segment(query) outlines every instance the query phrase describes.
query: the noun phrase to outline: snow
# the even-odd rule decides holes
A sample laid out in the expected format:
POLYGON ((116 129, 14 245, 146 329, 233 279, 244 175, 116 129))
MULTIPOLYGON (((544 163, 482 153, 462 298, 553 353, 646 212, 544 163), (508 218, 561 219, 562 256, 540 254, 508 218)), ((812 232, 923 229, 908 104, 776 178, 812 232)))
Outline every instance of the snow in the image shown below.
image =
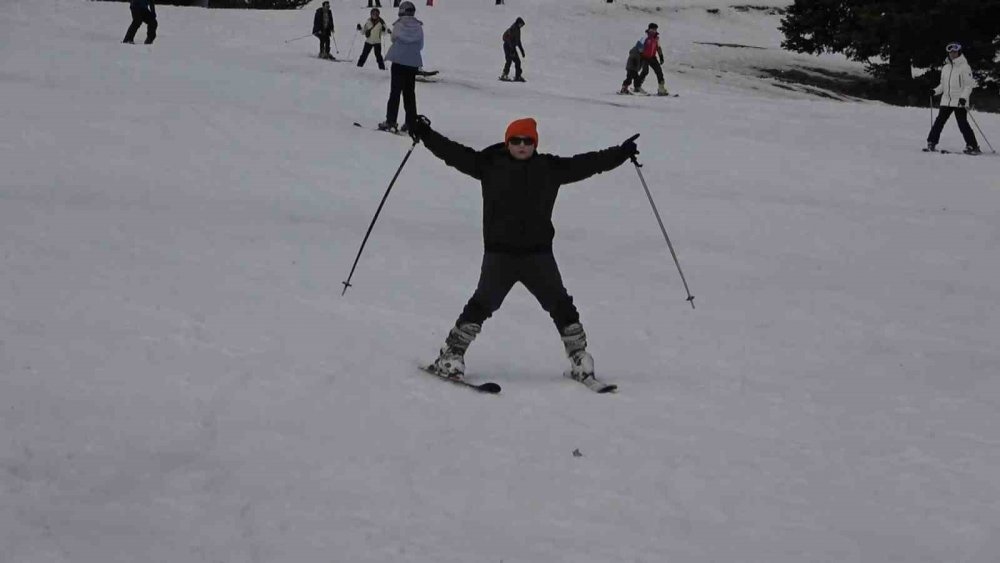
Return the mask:
MULTIPOLYGON (((773 86, 755 68, 808 66, 858 73, 853 62, 781 53, 776 15, 727 9, 728 2, 630 2, 632 9, 595 0, 492 3, 443 0, 417 10, 427 29, 427 67, 442 69, 440 84, 418 85, 418 105, 440 131, 475 148, 492 144, 515 117, 538 117, 542 151, 567 154, 609 146, 638 131, 643 169, 694 293, 698 309, 691 309, 635 172, 630 165, 565 189, 556 207, 556 256, 582 314, 599 372, 622 388, 616 396, 596 395, 560 376, 566 362, 552 323, 524 289, 517 287, 468 352, 469 372, 504 386, 494 398, 430 380, 415 367, 430 360, 476 284, 481 248, 481 200, 476 184, 417 147, 386 204, 346 296, 340 290, 371 217, 409 142, 354 126, 383 120, 388 73, 317 61, 313 39, 284 43, 309 31, 312 13, 218 11, 160 6, 160 37, 153 47, 120 45, 130 15, 122 3, 11 0, 0 5, 0 252, 0 561, 6 563, 170 561, 421 562, 505 561, 994 562, 1000 550, 1000 396, 997 158, 921 154, 930 110, 833 101, 773 86), (651 19, 662 23, 672 99, 616 97, 629 45, 651 19), (499 83, 499 34, 518 14, 525 18, 526 85, 499 83), (720 48, 695 42, 740 43, 765 49, 720 48)), ((333 0, 343 55, 365 2, 333 0)), ((984 132, 1000 136, 1000 118, 976 113, 984 132)), ((958 130, 950 123, 941 145, 961 149, 958 130)))

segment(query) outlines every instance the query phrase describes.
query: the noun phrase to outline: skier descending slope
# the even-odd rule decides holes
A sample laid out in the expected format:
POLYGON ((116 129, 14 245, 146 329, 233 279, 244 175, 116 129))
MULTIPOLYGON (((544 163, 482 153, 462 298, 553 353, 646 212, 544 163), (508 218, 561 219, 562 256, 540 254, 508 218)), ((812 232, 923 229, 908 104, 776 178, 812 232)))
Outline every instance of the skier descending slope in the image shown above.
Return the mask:
POLYGON ((482 323, 496 311, 516 282, 521 282, 550 315, 562 338, 571 365, 564 375, 600 392, 614 390, 595 377, 593 357, 587 352, 587 338, 572 298, 564 287, 552 250, 554 231, 552 213, 560 187, 618 167, 638 152, 634 137, 617 146, 568 158, 536 153, 539 139, 535 120, 530 118, 516 120, 507 127, 503 142, 478 151, 450 140, 432 129, 427 117, 419 116, 412 124, 410 133, 415 141, 422 141, 433 154, 449 165, 481 182, 483 198, 483 230, 485 251, 478 286, 448 335, 439 356, 429 369, 439 376, 461 380, 465 373, 464 354, 481 329, 482 323))
POLYGON ((946 48, 948 56, 942 68, 940 83, 933 91, 933 95, 941 96, 939 113, 927 138, 927 151, 935 151, 945 124, 953 112, 966 144, 965 153, 977 155, 981 152, 975 135, 967 120, 967 105, 972 92, 976 85, 972 70, 963 54, 961 44, 951 42, 946 48))

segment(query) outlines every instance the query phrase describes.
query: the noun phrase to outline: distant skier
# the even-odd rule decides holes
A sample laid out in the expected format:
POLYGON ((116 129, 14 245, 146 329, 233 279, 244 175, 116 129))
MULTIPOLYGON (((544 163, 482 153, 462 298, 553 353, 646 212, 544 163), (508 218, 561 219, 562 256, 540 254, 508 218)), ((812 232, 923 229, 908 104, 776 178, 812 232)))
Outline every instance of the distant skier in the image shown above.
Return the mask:
POLYGON ((560 187, 615 168, 639 152, 632 138, 618 146, 566 158, 536 152, 539 138, 535 119, 519 119, 509 124, 504 135, 504 141, 478 151, 455 142, 432 130, 426 117, 418 116, 411 127, 411 136, 420 141, 436 156, 455 169, 480 181, 483 198, 483 220, 484 254, 478 286, 448 335, 437 359, 429 368, 442 377, 463 379, 465 371, 464 354, 481 329, 482 323, 498 309, 515 283, 521 282, 549 314, 558 330, 570 361, 570 368, 564 375, 585 383, 594 383, 594 362, 587 350, 587 339, 577 310, 563 283, 552 249, 555 231, 552 222, 552 213, 560 187))
POLYGON ((620 94, 632 94, 628 87, 632 84, 637 92, 641 87, 640 76, 640 72, 642 68, 642 60, 641 56, 642 44, 640 41, 630 49, 626 64, 626 68, 627 76, 621 87, 620 94))
POLYGON ((512 81, 525 82, 522 75, 521 60, 518 56, 518 49, 520 49, 521 58, 526 56, 521 41, 521 29, 525 24, 524 20, 519 16, 512 26, 505 31, 502 36, 505 63, 500 80, 509 81, 510 79, 508 73, 513 62, 515 69, 515 76, 512 81))
POLYGON ((329 1, 324 1, 321 6, 315 12, 313 28, 313 35, 319 39, 320 43, 319 59, 334 59, 330 52, 330 46, 331 36, 334 32, 334 23, 329 1))
POLYGON ((658 95, 669 95, 665 85, 665 79, 661 66, 664 61, 664 56, 659 41, 658 25, 655 23, 650 23, 646 31, 646 36, 642 43, 642 50, 641 54, 642 62, 642 68, 639 78, 639 84, 634 90, 639 93, 646 93, 641 86, 648 75, 650 66, 653 69, 658 81, 658 95))
POLYGON ((504 5, 504 0, 496 0, 495 5, 504 5))
POLYGON ((380 0, 374 0, 374 7, 373 4, 373 0, 368 0, 368 6, 366 7, 370 8, 375 7, 380 8, 381 6, 380 0))
POLYGON ((153 43, 155 39, 158 26, 154 0, 130 0, 130 9, 132 17, 132 21, 122 42, 126 44, 133 44, 135 36, 140 26, 145 23, 147 27, 147 35, 144 43, 148 45, 153 43))
POLYGON ((392 43, 385 58, 392 62, 390 95, 387 105, 386 121, 378 125, 377 129, 398 132, 397 120, 400 99, 402 95, 406 119, 406 128, 410 126, 417 113, 415 89, 416 75, 422 64, 421 52, 424 45, 424 36, 421 21, 415 18, 415 6, 410 0, 404 0, 399 7, 399 18, 393 25, 391 36, 392 43))
POLYGON ((358 23, 358 30, 363 32, 365 36, 365 43, 357 64, 358 67, 363 67, 370 53, 374 50, 375 58, 379 69, 385 70, 385 67, 382 55, 382 37, 383 33, 388 33, 386 22, 380 17, 380 10, 373 8, 370 12, 370 18, 362 25, 358 23))
POLYGON ((951 43, 946 46, 947 57, 941 71, 940 83, 933 91, 933 95, 941 96, 939 113, 929 133, 927 140, 927 150, 935 151, 943 128, 953 112, 967 146, 964 152, 968 154, 980 154, 980 148, 975 135, 967 120, 967 106, 972 92, 976 85, 971 68, 962 52, 962 46, 958 43, 951 43))

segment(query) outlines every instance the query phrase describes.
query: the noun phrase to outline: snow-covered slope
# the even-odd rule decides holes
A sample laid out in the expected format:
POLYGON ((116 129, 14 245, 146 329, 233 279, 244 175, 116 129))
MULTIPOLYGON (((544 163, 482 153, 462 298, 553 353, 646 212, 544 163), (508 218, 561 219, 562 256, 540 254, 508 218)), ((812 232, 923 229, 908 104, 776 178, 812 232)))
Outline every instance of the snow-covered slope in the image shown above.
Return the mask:
MULTIPOLYGON (((566 154, 612 145, 640 131, 641 161, 699 305, 692 311, 636 176, 629 166, 567 188, 558 201, 556 254, 587 328, 599 371, 622 386, 617 396, 598 396, 560 377, 565 361, 552 324, 526 291, 517 287, 468 353, 470 372, 504 385, 501 397, 484 397, 431 380, 414 367, 432 358, 475 284, 481 249, 479 188, 418 146, 399 178, 346 296, 339 292, 369 221, 409 142, 351 126, 383 119, 388 75, 315 60, 314 41, 283 42, 310 31, 312 10, 269 13, 159 7, 160 37, 152 48, 118 44, 130 17, 124 5, 77 0, 13 0, 0 5, 0 560, 5 563, 165 561, 426 562, 610 562, 995 561, 1000 548, 1000 417, 998 159, 922 154, 929 110, 826 101, 782 90, 753 77, 755 66, 813 64, 836 71, 857 71, 847 61, 782 54, 773 14, 730 10, 723 1, 608 5, 601 1, 443 1, 417 9, 427 28, 427 66, 442 69, 442 83, 418 86, 419 107, 443 133, 477 148, 495 142, 511 118, 537 116, 543 151, 566 154), (628 47, 651 19, 663 27, 672 99, 617 97, 628 47), (499 83, 499 34, 518 15, 525 17, 526 85, 499 83), (730 49, 701 43, 737 43, 766 49, 730 49)), ((367 9, 333 0, 342 55, 367 9)), ((1000 136, 1000 118, 976 115, 983 129, 1000 136)), ((960 149, 958 132, 950 124, 942 144, 960 149)))

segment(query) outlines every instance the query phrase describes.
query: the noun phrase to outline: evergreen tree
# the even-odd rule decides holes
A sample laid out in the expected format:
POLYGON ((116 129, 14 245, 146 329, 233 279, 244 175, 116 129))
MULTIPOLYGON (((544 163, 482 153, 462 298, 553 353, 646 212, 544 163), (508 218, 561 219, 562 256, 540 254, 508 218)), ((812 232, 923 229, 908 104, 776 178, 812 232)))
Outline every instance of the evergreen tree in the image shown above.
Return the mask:
POLYGON ((1000 45, 1000 0, 795 0, 783 19, 780 28, 786 37, 781 46, 792 51, 814 54, 826 52, 842 53, 853 60, 865 62, 870 73, 886 79, 894 90, 906 89, 912 82, 912 68, 939 68, 945 59, 944 45, 956 41, 964 45, 964 53, 982 81, 1000 79, 1000 66, 995 61, 1000 45))

